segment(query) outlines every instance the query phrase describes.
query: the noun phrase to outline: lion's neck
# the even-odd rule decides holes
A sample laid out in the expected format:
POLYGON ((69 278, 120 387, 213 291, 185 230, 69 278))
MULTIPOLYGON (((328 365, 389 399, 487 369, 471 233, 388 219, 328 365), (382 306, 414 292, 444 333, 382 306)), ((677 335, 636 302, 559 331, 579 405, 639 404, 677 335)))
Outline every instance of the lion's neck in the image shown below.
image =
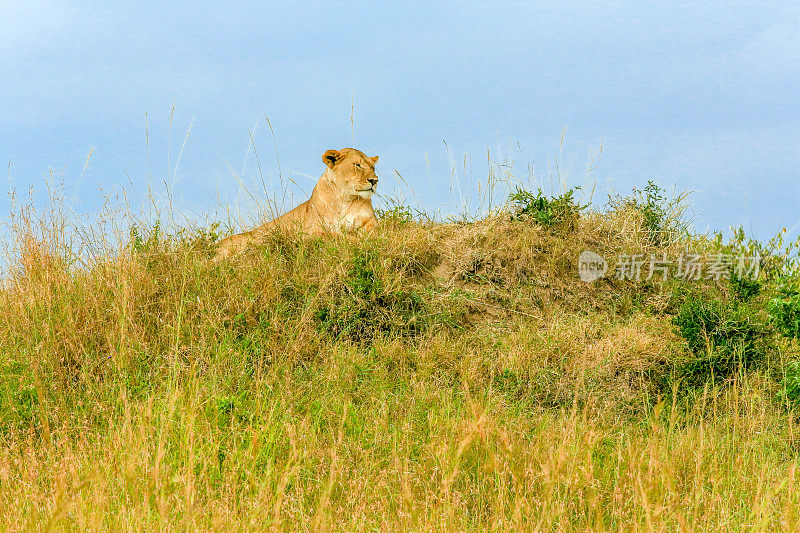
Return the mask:
POLYGON ((330 176, 331 170, 327 169, 318 182, 313 191, 309 202, 312 207, 326 211, 331 210, 335 213, 342 215, 346 213, 349 207, 353 202, 354 198, 345 197, 337 189, 334 183, 333 176, 330 176))

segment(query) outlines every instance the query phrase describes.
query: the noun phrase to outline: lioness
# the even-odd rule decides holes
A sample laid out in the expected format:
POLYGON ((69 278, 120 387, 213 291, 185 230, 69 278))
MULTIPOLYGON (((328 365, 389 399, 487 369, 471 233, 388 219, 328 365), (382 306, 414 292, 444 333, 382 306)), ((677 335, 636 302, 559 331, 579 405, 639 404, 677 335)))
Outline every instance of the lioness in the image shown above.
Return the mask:
POLYGON ((359 230, 370 230, 378 223, 371 202, 371 198, 376 189, 378 179, 375 173, 375 166, 379 156, 368 157, 359 150, 352 148, 344 148, 340 150, 328 150, 323 154, 322 158, 327 167, 312 192, 310 199, 285 214, 250 231, 225 238, 218 245, 215 259, 227 258, 250 243, 258 242, 267 231, 277 228, 299 231, 311 236, 317 236, 327 233, 339 234, 359 230))

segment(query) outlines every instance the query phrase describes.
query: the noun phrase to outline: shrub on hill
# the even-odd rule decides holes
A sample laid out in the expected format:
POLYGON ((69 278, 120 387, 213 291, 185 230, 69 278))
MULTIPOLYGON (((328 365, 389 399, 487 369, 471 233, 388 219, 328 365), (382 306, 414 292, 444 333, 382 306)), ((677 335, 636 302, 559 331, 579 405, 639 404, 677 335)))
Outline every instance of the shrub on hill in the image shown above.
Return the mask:
POLYGON ((763 360, 771 347, 771 330, 755 307, 735 300, 731 300, 696 289, 682 287, 675 291, 675 313, 672 319, 678 333, 687 343, 691 355, 679 368, 679 376, 693 386, 701 385, 711 378, 725 380, 737 372, 747 370, 763 360))
POLYGON ((509 200, 512 206, 512 219, 526 221, 544 226, 563 226, 567 228, 574 228, 581 212, 589 206, 579 204, 574 197, 574 193, 581 187, 570 189, 558 196, 546 197, 540 189, 535 195, 526 189, 518 187, 515 191, 509 195, 509 200))

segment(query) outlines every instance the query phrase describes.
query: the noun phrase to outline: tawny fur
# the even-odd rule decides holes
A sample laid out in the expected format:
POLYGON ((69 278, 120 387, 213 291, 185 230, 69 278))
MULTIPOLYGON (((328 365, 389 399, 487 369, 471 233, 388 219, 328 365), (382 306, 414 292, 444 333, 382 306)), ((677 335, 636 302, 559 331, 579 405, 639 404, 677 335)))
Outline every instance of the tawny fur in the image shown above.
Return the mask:
POLYGON ((228 237, 219 243, 215 259, 229 258, 248 245, 260 242, 266 233, 278 229, 297 232, 310 236, 319 236, 325 234, 338 234, 371 230, 377 223, 371 200, 372 195, 375 191, 378 179, 374 168, 379 156, 368 157, 358 149, 345 148, 341 150, 327 150, 322 158, 327 167, 313 190, 310 199, 281 216, 250 231, 228 237))

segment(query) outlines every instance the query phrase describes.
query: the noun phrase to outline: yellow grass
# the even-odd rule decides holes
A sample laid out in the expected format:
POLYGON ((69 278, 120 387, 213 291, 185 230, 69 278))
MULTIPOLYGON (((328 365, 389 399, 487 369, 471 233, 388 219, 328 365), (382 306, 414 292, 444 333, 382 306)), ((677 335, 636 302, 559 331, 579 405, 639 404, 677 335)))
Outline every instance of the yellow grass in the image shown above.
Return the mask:
MULTIPOLYGON (((669 287, 608 280, 586 285, 577 278, 577 254, 587 248, 612 256, 646 246, 635 213, 619 211, 584 214, 569 231, 559 231, 494 216, 472 223, 401 222, 385 218, 376 232, 359 242, 336 238, 298 241, 278 234, 233 262, 213 263, 211 242, 204 236, 146 238, 135 246, 106 248, 83 263, 72 261, 58 225, 20 224, 14 266, 0 294, 0 527, 7 530, 550 530, 794 530, 799 526, 798 419, 776 399, 775 374, 768 365, 689 391, 663 382, 687 349, 668 316, 669 287)), ((796 344, 780 341, 773 356, 781 361, 797 357, 796 344)))

